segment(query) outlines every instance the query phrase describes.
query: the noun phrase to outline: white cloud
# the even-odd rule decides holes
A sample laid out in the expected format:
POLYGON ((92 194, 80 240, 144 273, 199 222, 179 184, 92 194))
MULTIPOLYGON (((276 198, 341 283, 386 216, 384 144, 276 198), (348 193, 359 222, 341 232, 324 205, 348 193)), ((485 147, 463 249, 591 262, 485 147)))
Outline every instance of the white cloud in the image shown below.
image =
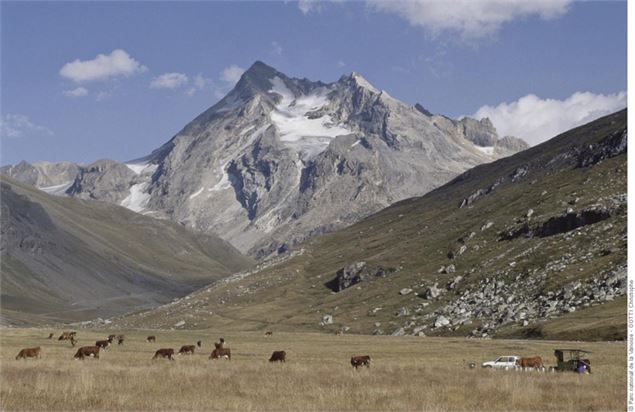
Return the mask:
POLYGON ((272 46, 271 53, 275 55, 281 56, 283 52, 283 49, 281 45, 276 41, 272 41, 271 46, 272 46))
MULTIPOLYGON (((537 16, 543 19, 552 19, 564 15, 568 10, 572 0, 430 0, 367 0, 368 6, 373 10, 395 14, 406 20, 413 26, 420 26, 430 34, 435 36, 443 32, 458 34, 465 39, 475 39, 482 38, 495 33, 505 24, 517 19, 537 16)), ((305 14, 314 9, 314 5, 308 5, 305 14)))
POLYGON ((237 65, 231 65, 227 67, 220 73, 219 78, 223 81, 229 84, 233 85, 238 82, 245 70, 237 65))
POLYGON ((192 85, 185 93, 189 96, 193 96, 194 94, 207 88, 212 88, 214 83, 212 79, 204 77, 203 75, 199 73, 193 78, 192 85))
POLYGON ((17 114, 5 114, 0 119, 0 137, 5 138, 19 138, 25 135, 53 135, 53 131, 44 126, 33 123, 28 116, 17 114))
POLYGON ((165 73, 156 77, 152 80, 150 84, 150 88, 157 89, 174 89, 178 88, 187 84, 189 80, 187 75, 180 73, 165 73))
POLYGON ((68 97, 74 97, 72 98, 81 97, 88 95, 88 91, 86 88, 82 87, 76 87, 78 88, 63 91, 63 94, 68 97))
POLYGON ((103 80, 108 78, 121 76, 128 77, 147 70, 147 68, 134 59, 125 51, 117 48, 108 55, 100 54, 93 59, 82 61, 78 59, 72 62, 66 63, 60 70, 60 75, 78 83, 99 80, 103 80))
POLYGON ((319 3, 319 0, 299 0, 298 3, 298 7, 302 13, 306 15, 307 14, 312 11, 319 11, 321 7, 319 3))
POLYGON ((579 126, 623 108, 627 106, 627 94, 624 90, 618 93, 604 95, 587 92, 577 92, 564 100, 548 99, 542 99, 534 95, 528 95, 510 103, 502 103, 496 106, 482 106, 472 117, 479 119, 489 117, 501 136, 510 135, 523 138, 531 145, 538 144, 572 128, 579 126))

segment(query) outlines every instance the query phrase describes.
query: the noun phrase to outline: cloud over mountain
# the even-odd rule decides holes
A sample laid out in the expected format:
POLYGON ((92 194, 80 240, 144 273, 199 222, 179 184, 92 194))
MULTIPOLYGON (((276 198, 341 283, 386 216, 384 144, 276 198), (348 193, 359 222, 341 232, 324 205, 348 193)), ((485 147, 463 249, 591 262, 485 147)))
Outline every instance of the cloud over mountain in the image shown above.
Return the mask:
POLYGON ((121 49, 117 49, 108 54, 100 54, 91 60, 81 60, 77 59, 64 65, 60 70, 59 74, 63 77, 78 83, 100 80, 116 77, 129 77, 133 75, 147 70, 147 68, 133 58, 125 51, 121 49))

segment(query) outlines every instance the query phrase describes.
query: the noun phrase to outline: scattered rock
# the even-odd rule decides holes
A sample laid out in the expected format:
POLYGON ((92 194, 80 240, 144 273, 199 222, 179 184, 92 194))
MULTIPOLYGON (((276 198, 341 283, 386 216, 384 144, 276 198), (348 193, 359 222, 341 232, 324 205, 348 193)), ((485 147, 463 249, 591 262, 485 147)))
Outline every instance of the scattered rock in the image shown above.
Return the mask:
POLYGON ((407 295, 412 292, 412 289, 410 288, 404 288, 400 290, 399 294, 402 295, 407 295))

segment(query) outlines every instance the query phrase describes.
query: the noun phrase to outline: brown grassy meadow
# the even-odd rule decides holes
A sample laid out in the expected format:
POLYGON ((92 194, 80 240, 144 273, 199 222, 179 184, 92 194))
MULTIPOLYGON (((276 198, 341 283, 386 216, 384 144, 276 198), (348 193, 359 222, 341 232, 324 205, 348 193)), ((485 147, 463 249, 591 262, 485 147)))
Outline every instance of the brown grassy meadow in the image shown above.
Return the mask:
POLYGON ((626 406, 626 347, 624 343, 597 343, 503 340, 470 340, 458 338, 436 338, 280 333, 267 338, 261 333, 237 333, 224 336, 233 356, 231 361, 208 361, 214 340, 221 336, 220 331, 78 331, 79 345, 89 345, 111 333, 126 333, 124 346, 113 346, 97 360, 74 361, 71 343, 45 339, 53 329, 5 329, 1 331, 0 396, 2 410, 454 410, 624 410, 626 406), (554 365, 553 349, 559 347, 579 347, 592 351, 593 375, 468 369, 467 364, 472 361, 479 363, 499 355, 542 355, 548 365, 554 365), (192 344, 203 339, 203 349, 192 356, 177 356, 174 362, 163 360, 151 361, 154 350, 165 347, 179 349, 182 344, 192 344), (20 348, 42 346, 42 360, 15 361, 15 357, 20 348), (370 369, 352 370, 349 361, 352 354, 370 354, 374 362, 370 369), (273 350, 286 350, 288 360, 286 364, 270 364, 267 360, 273 350), (157 336, 157 343, 145 343, 145 337, 151 333, 157 336))

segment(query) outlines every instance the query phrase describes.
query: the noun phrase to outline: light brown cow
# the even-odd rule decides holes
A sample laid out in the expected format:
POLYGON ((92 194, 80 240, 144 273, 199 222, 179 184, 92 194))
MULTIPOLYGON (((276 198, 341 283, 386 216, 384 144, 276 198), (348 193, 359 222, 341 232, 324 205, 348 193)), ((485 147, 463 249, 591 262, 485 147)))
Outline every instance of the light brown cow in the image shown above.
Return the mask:
POLYGON ((83 360, 87 357, 91 357, 92 356, 97 359, 99 359, 99 355, 100 347, 98 346, 86 346, 84 347, 80 347, 74 356, 74 358, 83 360))
POLYGON ((66 340, 70 340, 71 338, 76 336, 76 332, 62 332, 58 339, 59 341, 66 340))
POLYGON ((174 360, 173 356, 174 354, 174 349, 170 348, 164 348, 156 351, 155 354, 152 359, 156 359, 160 357, 163 358, 167 358, 171 360, 174 360))
POLYGON ((269 360, 271 362, 286 362, 286 352, 284 351, 274 351, 271 356, 269 360))
POLYGON ((543 369, 544 368, 544 364, 542 359, 539 355, 534 357, 524 357, 520 358, 516 361, 516 365, 524 369, 525 368, 543 369))
POLYGON ((195 345, 183 345, 180 349, 179 351, 179 355, 186 354, 192 354, 193 356, 195 349, 195 345))
POLYGON ((16 357, 15 360, 30 358, 41 358, 41 349, 40 347, 37 347, 33 348, 25 348, 21 350, 20 351, 16 357))
POLYGON ((154 342, 156 341, 156 337, 152 335, 150 337, 149 335, 146 339, 147 342, 154 342))
POLYGON ((209 358, 210 359, 216 360, 217 359, 224 358, 228 360, 231 360, 231 352, 230 348, 224 348, 220 347, 222 348, 215 348, 212 352, 209 358))
POLYGON ((370 356, 366 355, 362 355, 364 356, 355 356, 351 357, 351 364, 356 370, 359 366, 363 366, 370 367, 371 360, 370 356))

